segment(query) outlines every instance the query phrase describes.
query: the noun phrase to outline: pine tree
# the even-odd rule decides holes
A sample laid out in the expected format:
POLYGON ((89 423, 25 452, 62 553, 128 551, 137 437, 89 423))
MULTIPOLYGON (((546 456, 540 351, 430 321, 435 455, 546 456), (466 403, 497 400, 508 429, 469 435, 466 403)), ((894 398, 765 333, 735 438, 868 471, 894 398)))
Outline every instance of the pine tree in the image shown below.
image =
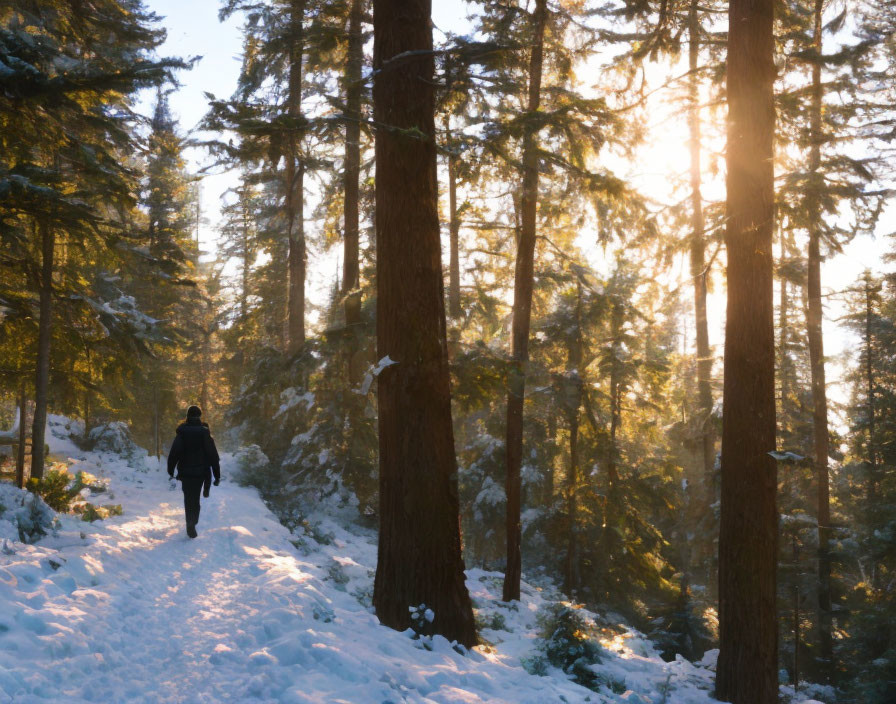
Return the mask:
POLYGON ((527 116, 522 149, 522 181, 520 207, 520 226, 516 260, 511 348, 512 369, 510 373, 507 406, 506 443, 507 468, 506 477, 507 509, 507 563, 502 597, 506 601, 519 600, 521 574, 520 529, 521 495, 520 471, 523 448, 523 404, 525 393, 525 377, 529 342, 537 219, 538 190, 537 115, 540 103, 544 36, 547 14, 547 0, 537 0, 531 19, 531 50, 529 62, 527 116))
MULTIPOLYGON (((0 9, 3 22, 2 51, 16 68, 4 73, 4 96, 0 105, 0 122, 4 124, 0 162, 0 191, 4 242, 12 245, 6 264, 23 272, 41 272, 25 276, 28 288, 38 294, 36 343, 35 408, 32 436, 32 477, 40 479, 44 469, 45 426, 49 403, 54 334, 75 306, 87 313, 92 299, 83 288, 86 278, 62 276, 59 268, 69 264, 57 251, 60 245, 94 242, 98 234, 112 241, 119 236, 124 214, 133 206, 133 173, 126 164, 136 138, 127 123, 127 98, 139 88, 159 84, 173 67, 185 66, 181 61, 152 61, 148 55, 161 41, 164 34, 150 25, 158 18, 145 10, 141 2, 105 0, 83 10, 60 3, 27 2, 0 9)), ((11 302, 22 312, 26 299, 14 295, 11 302)))
POLYGON ((773 145, 775 131, 773 37, 774 4, 769 0, 754 2, 732 1, 729 7, 728 64, 727 228, 726 232, 728 296, 724 369, 721 518, 719 545, 719 606, 720 648, 716 680, 716 696, 723 701, 761 703, 777 702, 777 665, 776 563, 777 555, 776 465, 769 453, 775 450, 775 409, 772 236, 774 225, 773 145))

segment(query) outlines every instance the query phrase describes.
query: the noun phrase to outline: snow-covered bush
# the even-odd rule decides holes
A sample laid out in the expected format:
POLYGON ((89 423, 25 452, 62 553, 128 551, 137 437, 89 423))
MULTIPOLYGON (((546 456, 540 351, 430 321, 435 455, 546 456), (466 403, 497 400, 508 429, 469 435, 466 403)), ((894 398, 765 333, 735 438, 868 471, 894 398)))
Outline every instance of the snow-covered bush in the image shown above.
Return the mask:
POLYGON ((132 439, 128 425, 120 420, 96 426, 89 433, 88 440, 91 448, 96 451, 114 453, 131 460, 145 460, 148 451, 137 446, 132 439))
POLYGON ((47 418, 47 436, 63 440, 69 440, 75 444, 80 446, 80 440, 83 440, 84 427, 81 421, 61 415, 53 414, 49 414, 47 418))
POLYGON ((35 542, 55 529, 57 521, 55 512, 37 495, 8 483, 0 482, 0 538, 15 540, 27 543, 35 542))
POLYGON ((259 446, 254 444, 241 447, 234 453, 235 469, 232 479, 241 486, 255 486, 264 494, 273 489, 276 477, 271 463, 259 446))
POLYGON ((605 687, 616 693, 625 691, 624 683, 609 680, 592 666, 600 662, 601 647, 594 637, 592 624, 583 616, 579 610, 562 603, 551 603, 539 616, 542 641, 540 645, 541 655, 528 659, 524 664, 531 674, 547 675, 548 664, 560 669, 578 683, 595 691, 605 687))

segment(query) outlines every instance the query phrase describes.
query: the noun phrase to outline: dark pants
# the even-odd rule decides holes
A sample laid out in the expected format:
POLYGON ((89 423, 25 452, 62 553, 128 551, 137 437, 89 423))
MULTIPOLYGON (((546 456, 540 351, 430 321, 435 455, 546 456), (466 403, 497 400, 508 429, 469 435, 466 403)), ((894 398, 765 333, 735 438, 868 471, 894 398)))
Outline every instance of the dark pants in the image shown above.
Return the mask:
POLYGON ((195 526, 198 523, 200 511, 200 494, 203 488, 204 481, 204 477, 186 477, 181 480, 182 488, 184 495, 184 501, 186 524, 195 526))

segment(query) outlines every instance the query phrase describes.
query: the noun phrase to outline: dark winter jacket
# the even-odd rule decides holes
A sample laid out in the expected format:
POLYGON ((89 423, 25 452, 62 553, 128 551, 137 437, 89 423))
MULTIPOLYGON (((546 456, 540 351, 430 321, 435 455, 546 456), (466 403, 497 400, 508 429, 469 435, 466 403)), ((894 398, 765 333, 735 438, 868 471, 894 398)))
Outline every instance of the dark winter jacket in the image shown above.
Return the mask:
POLYGON ((187 477, 208 479, 210 468, 213 473, 216 481, 220 479, 220 468, 219 455, 207 424, 203 423, 197 418, 189 418, 179 425, 167 459, 168 472, 170 476, 174 476, 175 467, 178 471, 177 478, 182 479, 187 477))

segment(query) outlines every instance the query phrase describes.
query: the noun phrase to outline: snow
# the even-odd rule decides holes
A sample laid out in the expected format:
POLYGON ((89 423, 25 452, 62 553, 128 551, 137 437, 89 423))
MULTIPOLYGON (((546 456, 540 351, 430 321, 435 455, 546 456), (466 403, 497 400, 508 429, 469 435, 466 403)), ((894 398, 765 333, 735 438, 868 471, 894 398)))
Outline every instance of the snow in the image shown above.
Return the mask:
MULTIPOLYGON (((62 431, 76 429, 56 417, 50 449, 72 456, 70 472, 87 471, 108 482, 107 499, 122 503, 124 514, 87 524, 72 516, 60 516, 58 531, 32 545, 12 541, 0 553, 0 700, 28 704, 40 702, 175 702, 209 704, 222 702, 309 703, 494 703, 611 702, 711 704, 713 653, 703 663, 663 662, 643 635, 582 611, 600 626, 602 654, 597 670, 617 687, 594 692, 574 683, 553 667, 542 677, 527 672, 523 663, 539 654, 538 615, 560 595, 524 582, 521 602, 500 603, 502 574, 469 569, 468 582, 484 644, 462 656, 441 636, 419 639, 381 626, 370 606, 376 557, 375 534, 358 527, 348 528, 325 516, 307 516, 301 532, 291 533, 271 514, 254 489, 228 482, 233 457, 222 456, 223 481, 203 503, 197 540, 185 537, 181 494, 169 490, 165 473, 109 452, 73 452, 62 431)), ((438 614, 424 610, 425 621, 438 621, 438 614)))
POLYGON ((312 408, 315 400, 314 394, 310 392, 301 392, 301 389, 292 387, 283 390, 281 393, 281 405, 273 417, 276 418, 287 412, 299 404, 304 403, 307 411, 312 408))
POLYGON ((21 416, 21 408, 17 408, 15 417, 12 428, 8 430, 0 429, 0 442, 9 443, 14 443, 18 441, 19 433, 19 428, 21 416))
POLYGON ((20 541, 31 543, 52 532, 55 526, 55 514, 41 498, 32 493, 7 483, 0 483, 0 537, 4 542, 4 549, 13 550, 8 541, 20 541))
POLYGON ((374 367, 372 364, 366 373, 359 388, 353 391, 363 396, 367 395, 375 378, 377 377, 388 367, 398 363, 397 361, 391 359, 388 354, 380 359, 374 367))

